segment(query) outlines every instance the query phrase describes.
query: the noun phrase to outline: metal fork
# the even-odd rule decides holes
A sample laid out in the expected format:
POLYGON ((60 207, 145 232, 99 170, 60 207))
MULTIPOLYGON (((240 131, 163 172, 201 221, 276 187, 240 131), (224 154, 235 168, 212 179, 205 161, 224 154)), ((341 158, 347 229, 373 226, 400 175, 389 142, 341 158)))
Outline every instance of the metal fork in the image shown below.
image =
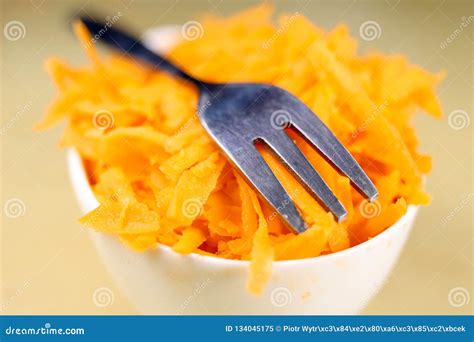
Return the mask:
POLYGON ((304 104, 297 98, 285 90, 275 86, 266 84, 237 83, 221 84, 205 82, 191 76, 163 57, 149 50, 137 39, 115 28, 107 27, 102 23, 83 17, 82 21, 93 36, 98 37, 100 41, 149 63, 152 67, 160 69, 194 84, 199 91, 198 112, 201 123, 225 154, 261 195, 280 215, 287 224, 297 233, 305 231, 307 226, 290 197, 255 147, 256 141, 261 141, 277 155, 306 189, 327 209, 332 212, 340 223, 347 215, 347 211, 313 167, 287 134, 284 128, 294 129, 325 157, 334 166, 351 180, 352 185, 370 200, 374 200, 378 195, 377 189, 355 160, 321 120, 304 104))

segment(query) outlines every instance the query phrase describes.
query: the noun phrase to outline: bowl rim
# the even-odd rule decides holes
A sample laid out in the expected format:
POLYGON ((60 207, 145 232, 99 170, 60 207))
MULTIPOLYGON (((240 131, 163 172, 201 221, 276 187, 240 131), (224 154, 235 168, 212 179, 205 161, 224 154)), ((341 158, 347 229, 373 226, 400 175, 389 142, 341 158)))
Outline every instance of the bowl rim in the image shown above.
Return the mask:
MULTIPOLYGON (((395 234, 400 231, 402 226, 414 219, 420 206, 412 205, 408 205, 406 213, 402 216, 393 224, 372 238, 357 245, 332 253, 308 258, 284 260, 273 260, 274 266, 291 266, 295 264, 299 265, 321 261, 329 261, 333 259, 340 259, 361 251, 366 250, 376 244, 381 243, 391 235, 395 234)), ((89 182, 82 158, 77 150, 73 146, 66 149, 66 155, 69 172, 69 177, 77 200, 82 208, 87 200, 90 207, 100 205, 94 194, 89 182), (79 196, 82 192, 83 196, 79 196)), ((187 258, 192 261, 205 262, 216 265, 237 266, 244 266, 248 267, 251 261, 247 260, 228 259, 219 257, 200 254, 194 252, 184 255, 174 251, 171 246, 157 242, 157 249, 148 250, 139 253, 148 253, 160 250, 164 252, 173 254, 177 257, 187 258)), ((88 229, 98 234, 115 238, 117 242, 116 235, 98 232, 88 227, 88 229)), ((125 245, 121 244, 121 248, 127 248, 125 245)), ((140 252, 131 251, 135 254, 140 252)))

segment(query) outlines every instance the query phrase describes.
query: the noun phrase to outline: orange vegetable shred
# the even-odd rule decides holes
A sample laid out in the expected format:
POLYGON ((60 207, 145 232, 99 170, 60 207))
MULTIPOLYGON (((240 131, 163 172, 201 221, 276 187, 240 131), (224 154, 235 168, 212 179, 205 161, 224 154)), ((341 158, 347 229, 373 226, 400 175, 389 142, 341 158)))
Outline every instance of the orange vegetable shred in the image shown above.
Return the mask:
POLYGON ((80 219, 82 223, 104 233, 116 234, 124 244, 137 251, 153 248, 159 243, 169 245, 178 253, 196 253, 218 257, 250 261, 248 288, 252 293, 261 293, 270 277, 272 261, 314 257, 343 250, 372 238, 397 221, 406 211, 408 205, 427 205, 430 197, 423 191, 423 176, 431 169, 431 158, 418 152, 416 135, 410 123, 415 111, 420 110, 439 118, 442 111, 434 90, 443 74, 432 74, 408 62, 404 56, 373 53, 363 55, 357 54, 357 42, 349 35, 347 26, 341 25, 326 33, 299 14, 282 15, 274 24, 271 6, 261 5, 227 18, 208 16, 201 21, 204 34, 197 40, 182 40, 168 53, 168 57, 196 77, 213 82, 266 82, 282 87, 293 93, 314 110, 350 151, 377 186, 380 196, 375 203, 366 202, 345 177, 332 168, 321 156, 296 134, 288 133, 348 210, 348 218, 340 224, 319 205, 265 146, 257 147, 296 204, 309 225, 307 232, 297 235, 287 228, 269 205, 259 199, 256 193, 233 168, 201 127, 196 113, 197 93, 192 85, 123 56, 99 56, 86 29, 77 23, 75 31, 91 62, 90 66, 74 67, 57 59, 48 59, 47 68, 58 89, 58 95, 37 127, 45 130, 64 118, 68 122, 60 145, 74 147, 81 155, 100 206, 80 219))

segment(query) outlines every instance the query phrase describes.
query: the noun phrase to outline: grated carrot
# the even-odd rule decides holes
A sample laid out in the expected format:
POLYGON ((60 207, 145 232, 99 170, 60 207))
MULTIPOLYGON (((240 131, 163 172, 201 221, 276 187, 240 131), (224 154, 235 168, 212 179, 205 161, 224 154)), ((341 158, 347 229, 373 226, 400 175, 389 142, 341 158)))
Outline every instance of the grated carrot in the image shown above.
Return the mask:
POLYGON ((444 74, 433 74, 409 63, 404 56, 375 53, 357 55, 357 41, 351 37, 347 26, 339 25, 329 33, 324 31, 299 14, 282 15, 276 25, 272 21, 272 7, 261 5, 227 18, 208 16, 201 21, 205 34, 199 39, 179 42, 167 56, 195 76, 209 81, 222 82, 241 81, 270 83, 285 88, 297 96, 318 114, 350 151, 375 183, 380 193, 378 201, 370 206, 351 186, 348 179, 338 173, 297 134, 289 134, 349 211, 348 218, 340 224, 319 205, 264 146, 257 147, 296 204, 311 228, 297 236, 285 226, 270 206, 259 200, 255 192, 236 172, 202 128, 196 115, 197 93, 192 86, 159 71, 120 56, 100 58, 84 26, 76 23, 75 31, 93 66, 73 67, 55 58, 47 60, 47 69, 60 92, 37 127, 43 130, 66 118, 67 126, 61 139, 61 146, 74 146, 84 159, 90 181, 101 206, 81 218, 81 222, 99 231, 117 235, 124 244, 137 251, 144 251, 160 243, 172 246, 179 253, 193 253, 251 261, 248 288, 251 293, 261 293, 271 277, 271 261, 313 257, 345 249, 372 238, 397 221, 411 204, 429 204, 429 197, 423 189, 422 177, 431 170, 431 157, 419 153, 417 136, 409 122, 418 108, 438 118, 442 111, 434 89, 444 74))

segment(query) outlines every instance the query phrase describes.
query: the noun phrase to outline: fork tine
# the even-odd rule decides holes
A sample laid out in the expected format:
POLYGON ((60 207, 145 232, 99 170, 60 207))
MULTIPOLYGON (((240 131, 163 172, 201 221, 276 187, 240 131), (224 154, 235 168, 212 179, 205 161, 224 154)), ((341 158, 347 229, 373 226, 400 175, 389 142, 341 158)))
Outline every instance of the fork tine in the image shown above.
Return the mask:
POLYGON ((372 182, 362 169, 357 162, 321 120, 310 110, 304 105, 299 108, 298 114, 293 117, 291 123, 303 136, 344 174, 348 177, 355 186, 360 191, 371 201, 376 199, 378 195, 378 191, 372 182))
POLYGON ((334 194, 325 182, 290 138, 284 131, 276 130, 267 137, 269 138, 264 137, 265 142, 287 165, 293 173, 303 184, 308 191, 327 209, 331 211, 340 223, 347 215, 347 211, 334 194))
POLYGON ((302 217, 289 196, 267 164, 257 150, 254 145, 246 145, 245 149, 240 147, 238 151, 225 149, 228 153, 234 163, 260 193, 264 198, 281 216, 286 223, 298 233, 305 231, 307 227, 302 217))

